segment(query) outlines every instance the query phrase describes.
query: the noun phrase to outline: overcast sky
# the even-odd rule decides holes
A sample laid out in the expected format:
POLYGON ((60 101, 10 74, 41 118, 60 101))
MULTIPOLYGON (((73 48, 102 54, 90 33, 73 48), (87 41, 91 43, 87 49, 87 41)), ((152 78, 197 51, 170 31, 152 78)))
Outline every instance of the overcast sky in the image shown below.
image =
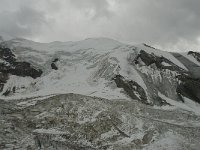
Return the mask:
POLYGON ((80 40, 91 37, 106 37, 118 40, 123 42, 135 44, 136 43, 146 43, 167 50, 181 50, 183 51, 192 49, 200 51, 200 0, 0 0, 0 34, 5 36, 6 35, 26 38, 41 42, 60 41, 65 41, 80 40))

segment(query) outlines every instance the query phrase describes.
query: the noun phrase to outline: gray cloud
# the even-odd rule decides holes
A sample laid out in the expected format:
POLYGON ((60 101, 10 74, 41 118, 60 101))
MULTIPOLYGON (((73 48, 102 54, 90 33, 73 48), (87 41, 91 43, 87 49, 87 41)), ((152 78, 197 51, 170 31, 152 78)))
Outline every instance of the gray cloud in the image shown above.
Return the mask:
POLYGON ((9 0, 1 0, 0 11, 0 34, 7 34, 17 36, 32 38, 42 42, 46 41, 60 40, 64 41, 69 40, 80 40, 84 38, 101 36, 113 38, 122 41, 132 43, 140 43, 145 42, 149 44, 168 49, 172 48, 185 50, 190 47, 199 48, 200 40, 200 32, 199 28, 200 24, 200 12, 199 8, 200 4, 199 0, 150 0, 72 0, 17 0, 13 1, 9 0))
MULTIPOLYGON (((44 27, 48 26, 48 20, 45 16, 44 12, 34 9, 31 4, 30 6, 25 2, 26 5, 20 5, 17 7, 11 8, 12 6, 8 9, 3 8, 2 4, 1 6, 3 10, 1 11, 0 12, 0 34, 5 35, 7 35, 17 37, 25 37, 34 36, 40 33, 44 27)), ((9 3, 7 5, 9 8, 9 3)))
POLYGON ((166 1, 162 0, 158 0, 146 1, 142 0, 142 5, 140 9, 136 8, 137 11, 132 11, 134 15, 135 13, 133 20, 137 20, 138 25, 133 24, 134 29, 132 29, 133 32, 138 31, 143 31, 139 33, 138 33, 140 40, 150 41, 151 42, 159 44, 159 43, 163 44, 167 42, 174 43, 178 42, 178 40, 182 39, 193 40, 191 41, 196 41, 197 37, 199 36, 200 32, 199 28, 200 22, 199 18, 200 12, 197 6, 200 5, 200 1, 194 0, 189 1, 185 0, 175 0, 177 1, 170 0, 166 1))
POLYGON ((99 17, 109 17, 114 14, 109 10, 109 2, 106 0, 86 0, 82 1, 78 0, 70 0, 70 2, 71 4, 79 9, 83 10, 81 11, 93 10, 94 16, 93 14, 93 19, 95 19, 99 17))
POLYGON ((28 36, 32 35, 39 34, 39 32, 42 28, 42 26, 47 24, 47 22, 45 19, 44 15, 40 12, 38 12, 30 8, 23 7, 25 8, 20 8, 20 10, 13 12, 7 12, 9 11, 1 12, 0 15, 0 33, 7 35, 14 36, 28 36))

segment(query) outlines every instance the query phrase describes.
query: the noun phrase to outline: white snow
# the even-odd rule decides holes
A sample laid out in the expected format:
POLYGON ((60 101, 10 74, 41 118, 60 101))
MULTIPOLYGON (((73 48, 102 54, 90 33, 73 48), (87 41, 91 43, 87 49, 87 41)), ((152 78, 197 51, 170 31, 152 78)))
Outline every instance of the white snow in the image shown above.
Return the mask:
MULTIPOLYGON (((29 50, 23 53, 17 53, 22 58, 32 61, 39 66, 44 69, 44 73, 41 78, 33 79, 30 77, 19 77, 11 75, 4 88, 2 93, 9 89, 16 87, 16 93, 7 97, 1 96, 2 99, 21 99, 31 97, 46 96, 54 94, 74 93, 111 99, 123 99, 130 100, 130 98, 121 91, 123 90, 117 87, 112 79, 116 74, 120 74, 128 80, 132 80, 138 83, 145 91, 148 96, 147 87, 137 70, 138 69, 145 74, 151 74, 153 79, 161 81, 162 79, 159 72, 153 71, 144 67, 135 68, 138 67, 130 64, 129 58, 136 54, 132 47, 110 39, 102 38, 97 38, 95 39, 87 39, 82 41, 72 42, 61 42, 43 43, 39 43, 22 39, 14 39, 9 41, 15 46, 29 47, 38 51, 29 50), (54 57, 60 59, 56 64, 59 69, 57 70, 53 70, 49 67, 54 57), (35 58, 40 58, 42 61, 38 61, 35 58), (32 58, 32 55, 36 57, 32 58)), ((142 45, 133 48, 137 50, 142 49, 149 53, 153 53, 156 55, 165 57, 186 70, 184 65, 179 62, 176 58, 169 53, 147 47, 142 45)), ((192 111, 193 106, 180 103, 165 97, 171 103, 178 106, 192 111)))
MULTIPOLYGON (((16 93, 20 93, 21 95, 25 90, 26 92, 26 89, 30 87, 31 84, 35 84, 34 83, 35 80, 33 78, 29 77, 21 77, 13 75, 11 75, 10 74, 9 79, 5 85, 4 84, 4 88, 2 92, 3 93, 7 91, 5 90, 9 90, 13 91, 12 90, 15 86, 15 89, 16 93)), ((30 90, 31 92, 31 89, 30 90)))
POLYGON ((32 50, 44 51, 52 53, 58 51, 74 51, 84 49, 95 49, 99 51, 99 52, 111 50, 120 46, 125 45, 117 41, 107 38, 91 38, 80 41, 71 42, 73 41, 65 42, 59 42, 57 41, 49 43, 41 43, 28 40, 20 38, 16 38, 11 40, 7 42, 9 43, 14 47, 24 47, 34 49, 32 50))
POLYGON ((167 132, 155 142, 148 145, 143 149, 146 150, 163 150, 161 149, 175 150, 180 149, 181 145, 182 147, 181 143, 185 140, 184 139, 182 136, 172 133, 174 132, 169 131, 167 132))
POLYGON ((17 103, 17 105, 23 108, 30 106, 34 106, 37 102, 37 101, 47 99, 55 95, 48 95, 50 96, 46 96, 34 98, 27 101, 24 101, 17 103))
POLYGON ((2 93, 9 89, 10 91, 14 86, 17 89, 15 95, 8 95, 13 99, 21 97, 39 96, 43 96, 53 94, 74 93, 100 97, 104 98, 113 99, 130 99, 110 80, 117 74, 121 74, 128 78, 126 79, 137 81, 145 90, 147 89, 142 79, 134 68, 129 65, 127 60, 128 56, 131 51, 129 47, 117 41, 105 38, 97 38, 95 39, 88 39, 81 41, 73 42, 69 42, 61 43, 63 42, 43 43, 38 43, 31 41, 23 39, 15 39, 8 42, 14 42, 13 46, 29 47, 38 51, 22 52, 24 53, 18 51, 18 55, 28 61, 34 62, 41 67, 39 68, 44 68, 44 73, 41 78, 33 79, 29 77, 23 78, 24 77, 11 76, 11 77, 6 84, 2 93), (58 57, 59 61, 55 64, 60 68, 57 70, 53 70, 49 67, 53 58, 58 57), (41 52, 41 55, 39 51, 44 51, 45 49, 48 53, 41 52), (39 62, 36 58, 40 59, 39 62), (120 71, 119 66, 121 69, 120 71))
POLYGON ((37 129, 32 132, 34 133, 38 133, 45 134, 49 134, 60 135, 64 135, 68 133, 66 132, 61 131, 54 129, 37 129))
POLYGON ((171 65, 165 62, 162 62, 162 65, 165 66, 171 66, 171 65))
MULTIPOLYGON (((130 98, 126 95, 122 89, 116 87, 116 85, 112 79, 116 74, 120 74, 127 80, 131 80, 137 82, 145 91, 148 97, 147 87, 139 72, 150 75, 155 82, 162 82, 161 71, 153 69, 152 67, 132 65, 130 61, 133 61, 131 57, 137 53, 132 49, 134 48, 116 41, 104 38, 100 38, 96 39, 87 39, 82 41, 72 42, 63 42, 39 43, 22 39, 15 39, 10 41, 15 46, 28 47, 31 49, 24 53, 19 51, 17 52, 21 59, 33 62, 38 66, 44 69, 44 73, 40 78, 34 79, 30 77, 20 77, 11 75, 4 87, 2 94, 8 90, 12 90, 15 86, 16 92, 8 96, 0 96, 0 99, 7 100, 20 100, 16 105, 21 108, 23 108, 36 105, 38 101, 47 99, 55 95, 60 94, 73 93, 99 97, 109 99, 119 99, 124 102, 124 100, 130 100, 130 98), (54 58, 60 59, 56 63, 58 70, 51 69, 51 63, 54 58)), ((120 123, 117 127, 129 136, 131 137, 119 138, 117 142, 123 145, 133 144, 133 140, 143 139, 145 133, 146 123, 139 117, 144 114, 147 118, 152 115, 144 110, 137 107, 133 110, 138 114, 133 119, 134 113, 127 116, 125 112, 121 114, 120 121, 128 123, 124 125, 120 123)), ((100 104, 100 101, 88 101, 87 99, 83 100, 85 104, 83 107, 78 107, 76 111, 78 114, 76 122, 82 124, 95 121, 100 114, 110 109, 109 105, 100 104), (90 112, 90 110, 95 110, 90 112)), ((173 100, 158 92, 158 96, 165 100, 173 106, 155 107, 151 109, 173 110, 176 110, 190 114, 200 115, 200 105, 189 99, 184 97, 184 103, 173 100)), ((158 139, 143 146, 144 149, 148 149, 157 150, 166 148, 169 149, 176 149, 184 139, 179 135, 169 131, 158 139)), ((177 65, 186 70, 185 66, 179 62, 176 58, 169 53, 146 47, 144 46, 138 46, 139 51, 142 49, 149 53, 153 53, 156 55, 165 57, 177 65)), ((49 129, 37 129, 33 131, 34 133, 45 134, 51 134, 56 138, 63 134, 69 134, 66 132, 61 131, 58 129, 53 128, 49 129)), ((161 119, 152 118, 152 120, 179 125, 191 125, 194 127, 199 127, 200 123, 196 120, 186 124, 188 122, 175 122, 175 120, 161 119)), ((39 119, 49 116, 54 115, 52 112, 60 112, 62 108, 52 108, 51 112, 46 111, 34 116, 39 119)), ((101 134, 101 139, 105 141, 111 137, 119 134, 119 132, 113 127, 109 132, 101 134)), ((165 70, 166 79, 168 76, 177 76, 176 72, 165 70)), ((137 106, 142 105, 145 109, 151 107, 135 102, 137 106)), ((167 62, 162 64, 166 66, 170 66, 167 62)))

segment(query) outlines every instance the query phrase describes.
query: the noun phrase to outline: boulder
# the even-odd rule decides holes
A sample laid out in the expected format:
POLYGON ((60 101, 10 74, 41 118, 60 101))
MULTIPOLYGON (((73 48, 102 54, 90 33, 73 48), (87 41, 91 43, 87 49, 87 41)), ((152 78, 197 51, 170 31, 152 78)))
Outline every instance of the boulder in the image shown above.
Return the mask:
POLYGON ((56 63, 51 63, 51 68, 55 70, 58 70, 58 67, 54 64, 56 63))

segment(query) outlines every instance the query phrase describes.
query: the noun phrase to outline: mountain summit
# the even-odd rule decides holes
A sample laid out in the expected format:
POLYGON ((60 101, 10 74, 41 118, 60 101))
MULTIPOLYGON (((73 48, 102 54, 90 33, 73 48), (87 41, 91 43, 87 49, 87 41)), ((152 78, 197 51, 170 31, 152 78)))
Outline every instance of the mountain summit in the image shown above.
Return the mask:
MULTIPOLYGON (((0 134, 0 142, 7 143, 17 142, 10 147, 19 147, 23 149, 29 148, 66 149, 133 149, 159 149, 159 147, 170 149, 170 146, 187 147, 190 149, 198 148, 197 144, 200 139, 200 115, 200 53, 191 51, 187 53, 175 53, 162 51, 154 48, 146 44, 134 45, 124 44, 114 40, 106 38, 92 38, 81 41, 71 42, 61 42, 39 43, 24 39, 18 38, 5 41, 0 39, 0 91, 1 101, 0 112, 6 114, 7 117, 0 115, 7 124, 11 124, 9 130, 7 125, 1 126, 10 132, 4 137, 0 134), (19 144, 23 138, 25 144, 19 144), (20 132, 19 139, 17 132, 20 132)), ((2 148, 7 148, 5 143, 2 148)))

